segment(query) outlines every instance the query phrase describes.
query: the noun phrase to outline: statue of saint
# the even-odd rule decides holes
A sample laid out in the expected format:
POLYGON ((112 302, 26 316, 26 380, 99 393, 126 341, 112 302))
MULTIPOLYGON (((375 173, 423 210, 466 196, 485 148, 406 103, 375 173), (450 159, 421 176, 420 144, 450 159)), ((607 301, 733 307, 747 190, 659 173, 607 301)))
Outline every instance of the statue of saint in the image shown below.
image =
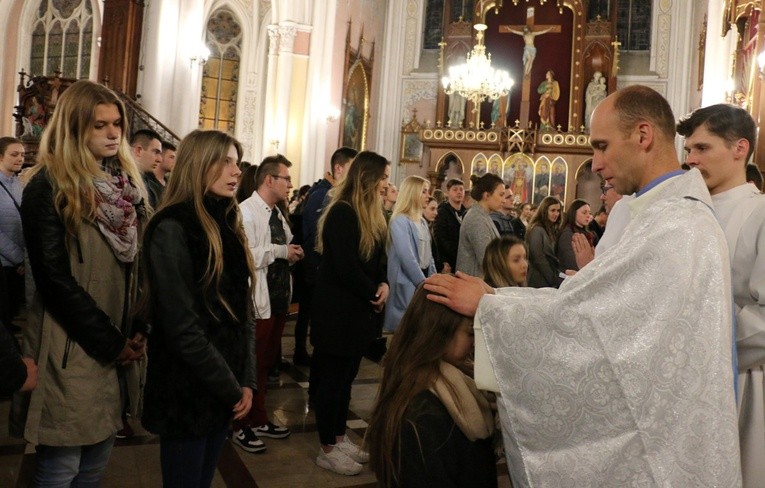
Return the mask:
POLYGON ((462 128, 465 115, 465 111, 466 99, 462 96, 455 92, 449 95, 448 121, 451 128, 462 128))
POLYGON ((495 99, 492 103, 492 108, 491 115, 492 127, 499 128, 505 127, 506 123, 507 113, 508 98, 509 94, 495 99))
POLYGON ((599 71, 595 71, 592 79, 587 86, 585 94, 585 114, 584 123, 586 128, 590 129, 590 121, 591 115, 594 109, 607 95, 606 81, 601 72, 599 71))
POLYGON ((532 31, 528 26, 524 26, 523 31, 519 31, 508 28, 508 32, 522 36, 525 43, 522 60, 524 65, 524 75, 527 76, 530 74, 532 65, 535 58, 537 50, 534 44, 536 36, 542 35, 552 30, 552 27, 539 31, 532 31))
POLYGON ((558 81, 554 77, 554 71, 548 70, 545 75, 545 79, 538 87, 537 91, 540 96, 540 103, 538 112, 540 117, 540 130, 553 129, 555 125, 555 104, 560 97, 560 89, 558 81))

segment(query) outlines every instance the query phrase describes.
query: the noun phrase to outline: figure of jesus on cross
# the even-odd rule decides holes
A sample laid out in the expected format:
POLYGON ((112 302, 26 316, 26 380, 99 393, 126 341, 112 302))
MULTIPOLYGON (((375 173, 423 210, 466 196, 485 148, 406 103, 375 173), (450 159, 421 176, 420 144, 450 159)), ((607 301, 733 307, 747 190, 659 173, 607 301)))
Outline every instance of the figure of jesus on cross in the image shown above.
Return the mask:
POLYGON ((504 25, 499 26, 499 33, 511 33, 522 36, 525 43, 522 60, 524 67, 524 76, 528 77, 530 75, 533 62, 536 56, 537 50, 534 43, 537 36, 545 34, 549 32, 560 32, 560 26, 546 26, 534 25, 534 7, 527 8, 527 24, 522 26, 504 25))
POLYGON ((507 28, 508 32, 522 36, 525 43, 522 60, 524 67, 524 75, 530 75, 532 65, 536 55, 536 48, 534 44, 535 37, 547 33, 553 28, 551 27, 540 31, 532 32, 528 26, 523 26, 523 31, 514 30, 508 26, 507 28))

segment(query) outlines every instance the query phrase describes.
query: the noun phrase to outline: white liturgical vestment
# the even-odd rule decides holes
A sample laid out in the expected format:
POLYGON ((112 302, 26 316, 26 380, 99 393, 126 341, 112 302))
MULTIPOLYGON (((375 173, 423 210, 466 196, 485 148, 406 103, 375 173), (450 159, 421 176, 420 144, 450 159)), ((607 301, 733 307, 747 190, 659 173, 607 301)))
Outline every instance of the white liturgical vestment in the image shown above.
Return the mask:
POLYGON ((765 196, 760 194, 756 187, 747 183, 711 197, 713 204, 727 239, 731 257, 733 292, 735 306, 739 376, 738 380, 739 430, 744 488, 761 487, 765 485, 765 366, 765 272, 765 196))
POLYGON ((632 486, 693 487, 705 486, 734 487, 741 485, 740 463, 732 365, 732 312, 729 258, 725 237, 711 209, 711 199, 698 169, 670 179, 631 201, 631 220, 619 242, 556 289, 505 288, 482 298, 476 315, 476 380, 486 373, 487 360, 500 393, 498 401, 510 474, 516 487, 632 486))

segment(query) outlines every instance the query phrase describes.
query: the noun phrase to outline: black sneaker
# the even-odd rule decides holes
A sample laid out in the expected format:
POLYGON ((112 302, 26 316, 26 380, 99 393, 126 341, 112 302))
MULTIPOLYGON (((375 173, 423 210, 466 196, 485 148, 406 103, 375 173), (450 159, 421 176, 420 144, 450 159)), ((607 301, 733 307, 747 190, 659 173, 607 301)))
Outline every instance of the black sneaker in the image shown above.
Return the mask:
POLYGON ((261 453, 266 450, 266 446, 263 441, 260 440, 256 434, 253 428, 246 428, 244 429, 234 431, 232 438, 233 443, 246 451, 252 453, 261 453))
POLYGON ((275 425, 271 421, 265 424, 251 429, 259 436, 272 438, 277 439, 282 439, 287 437, 290 435, 290 431, 288 428, 275 425))

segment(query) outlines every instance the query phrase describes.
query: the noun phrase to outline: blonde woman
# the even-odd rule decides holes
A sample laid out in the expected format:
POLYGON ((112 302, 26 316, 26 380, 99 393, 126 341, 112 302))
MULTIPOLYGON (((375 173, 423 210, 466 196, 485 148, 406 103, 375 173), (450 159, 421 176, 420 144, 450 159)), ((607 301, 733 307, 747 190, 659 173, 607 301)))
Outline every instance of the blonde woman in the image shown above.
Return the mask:
POLYGON ((411 175, 405 178, 400 187, 397 201, 389 224, 387 249, 388 253, 387 271, 390 293, 385 312, 384 330, 395 331, 406 309, 417 286, 428 276, 436 272, 431 247, 431 237, 427 222, 423 216, 423 208, 428 204, 430 183, 420 176, 411 175))
MULTIPOLYGON (((32 170, 21 204, 22 224, 37 292, 32 300, 24 340, 24 354, 39 360, 39 385, 31 396, 24 433, 25 440, 37 446, 34 486, 97 486, 108 461, 116 432, 122 428, 119 365, 136 361, 144 355, 144 330, 130 330, 129 312, 135 281, 140 229, 146 217, 146 192, 137 168, 130 155, 125 135, 125 109, 118 97, 106 87, 87 81, 77 81, 62 94, 41 140, 37 164, 32 170)), ((137 395, 132 395, 134 408, 137 404, 137 395)))
POLYGON ((149 350, 149 361, 142 423, 149 431, 160 435, 160 458, 164 487, 206 487, 210 486, 231 420, 243 418, 250 409, 257 382, 255 374, 252 330, 248 316, 254 271, 235 195, 242 149, 237 141, 223 132, 196 130, 182 140, 178 148, 176 165, 160 206, 147 227, 145 242, 147 269, 144 291, 150 299, 149 316, 153 327, 149 350))
POLYGON ((348 170, 346 178, 333 189, 331 201, 319 220, 317 232, 317 249, 321 256, 317 277, 312 312, 311 338, 314 349, 311 368, 311 377, 316 420, 321 446, 316 462, 320 467, 343 475, 356 475, 362 470, 361 463, 368 461, 368 455, 346 437, 345 432, 352 383, 356 376, 362 358, 377 335, 379 318, 388 296, 388 287, 385 269, 385 248, 386 224, 382 208, 381 193, 387 186, 390 173, 390 164, 385 158, 371 151, 363 151, 355 157, 348 170))

